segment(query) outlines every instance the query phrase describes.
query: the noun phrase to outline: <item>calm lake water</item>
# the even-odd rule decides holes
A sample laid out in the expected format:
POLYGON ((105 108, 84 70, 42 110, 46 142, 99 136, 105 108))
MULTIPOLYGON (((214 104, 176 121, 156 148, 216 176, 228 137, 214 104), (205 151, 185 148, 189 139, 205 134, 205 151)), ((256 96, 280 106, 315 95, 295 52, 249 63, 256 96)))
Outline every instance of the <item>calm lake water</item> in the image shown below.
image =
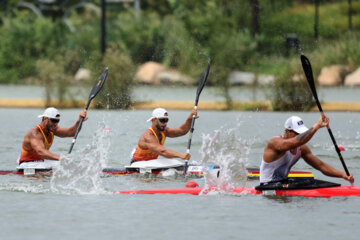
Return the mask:
MULTIPOLYGON (((89 120, 84 123, 71 156, 65 156, 71 144, 71 138, 56 138, 52 148, 52 152, 64 154, 63 162, 72 165, 68 169, 64 166, 61 173, 51 177, 0 176, 0 206, 2 213, 0 239, 156 239, 281 239, 358 239, 360 232, 358 225, 360 218, 360 198, 355 197, 339 198, 316 198, 237 195, 226 193, 207 196, 177 195, 128 195, 112 194, 113 190, 165 188, 182 188, 189 179, 169 177, 149 178, 130 176, 122 176, 98 177, 101 167, 121 167, 128 164, 130 152, 136 144, 139 137, 149 126, 146 121, 151 114, 150 110, 123 111, 95 110, 91 108, 88 113, 89 120)), ((199 110, 200 118, 196 121, 191 150, 192 161, 201 164, 210 153, 222 153, 212 157, 225 164, 230 163, 240 166, 243 162, 249 167, 257 167, 261 160, 263 150, 268 139, 283 132, 283 122, 291 115, 296 114, 303 118, 307 126, 311 127, 319 118, 319 113, 226 112, 204 111, 199 110)), ((1 128, 0 143, 0 169, 15 169, 23 137, 28 130, 40 122, 37 117, 44 109, 0 109, 0 124, 1 128)), ((327 113, 331 120, 331 126, 338 144, 346 149, 343 156, 358 185, 360 174, 360 115, 356 113, 327 113)), ((337 168, 342 168, 326 129, 321 129, 308 144, 314 153, 337 168)), ((62 109, 60 126, 70 126, 77 119, 80 109, 62 109)), ((166 140, 166 146, 177 151, 185 152, 188 139, 187 135, 179 138, 166 140)), ((189 114, 189 111, 169 111, 170 119, 168 127, 178 127, 189 114)), ((345 185, 349 184, 341 179, 331 179, 312 169, 301 160, 294 169, 312 171, 317 178, 334 181, 345 185)), ((259 182, 248 180, 246 186, 254 186, 259 182)), ((200 186, 204 185, 204 179, 195 179, 200 186)))

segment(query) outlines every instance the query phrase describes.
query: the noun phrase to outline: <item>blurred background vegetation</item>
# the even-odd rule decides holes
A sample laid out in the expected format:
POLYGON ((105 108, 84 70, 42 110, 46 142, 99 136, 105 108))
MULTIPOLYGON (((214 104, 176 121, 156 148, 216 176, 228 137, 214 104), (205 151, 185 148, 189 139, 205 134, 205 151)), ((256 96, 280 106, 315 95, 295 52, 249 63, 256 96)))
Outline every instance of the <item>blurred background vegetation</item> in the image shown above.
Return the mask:
MULTIPOLYGON (((343 64, 356 67, 360 65, 360 51, 358 51, 360 31, 360 0, 187 0, 130 0, 126 1, 112 0, 32 0, 0 0, 0 84, 42 84, 49 90, 48 97, 55 91, 59 100, 63 99, 68 92, 67 88, 73 84, 73 77, 80 66, 91 69, 94 80, 102 72, 105 66, 109 66, 109 79, 105 89, 100 96, 99 107, 126 108, 131 107, 131 89, 134 84, 134 76, 137 66, 148 61, 154 61, 176 69, 198 81, 210 59, 212 63, 209 83, 222 89, 230 110, 232 102, 228 92, 230 87, 228 75, 232 70, 249 71, 258 74, 270 74, 275 76, 272 101, 274 110, 307 110, 313 105, 304 76, 297 81, 292 80, 297 75, 303 75, 299 58, 301 51, 312 60, 315 77, 319 72, 321 67, 330 64, 343 64), (102 41, 101 8, 106 1, 106 52, 102 41), (297 40, 290 46, 286 47, 286 39, 294 35, 297 40), (37 9, 32 9, 26 4, 30 4, 37 9)), ((93 82, 83 83, 92 87, 93 82)))

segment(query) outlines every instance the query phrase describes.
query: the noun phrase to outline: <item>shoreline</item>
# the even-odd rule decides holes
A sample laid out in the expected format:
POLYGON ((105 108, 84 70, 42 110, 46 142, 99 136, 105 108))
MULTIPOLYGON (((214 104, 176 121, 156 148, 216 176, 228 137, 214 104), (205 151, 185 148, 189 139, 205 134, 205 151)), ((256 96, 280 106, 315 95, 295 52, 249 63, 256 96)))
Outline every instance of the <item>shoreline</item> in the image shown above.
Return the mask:
MULTIPOLYGON (((187 110, 194 107, 194 101, 134 101, 131 107, 136 110, 149 109, 153 109, 157 107, 162 107, 171 110, 187 110)), ((39 99, 8 99, 4 98, 0 100, 0 108, 46 108, 46 101, 39 99)), ((233 101, 233 107, 230 111, 273 111, 271 105, 271 101, 233 101)), ((321 102, 324 111, 360 112, 360 102, 321 102)), ((226 102, 212 101, 199 101, 198 108, 202 110, 211 110, 222 111, 226 110, 226 102)), ((64 101, 61 105, 58 100, 53 100, 49 105, 59 108, 81 108, 85 106, 88 100, 64 101)), ((318 111, 317 107, 315 106, 309 111, 318 111)), ((94 107, 95 104, 93 100, 90 107, 94 107)))

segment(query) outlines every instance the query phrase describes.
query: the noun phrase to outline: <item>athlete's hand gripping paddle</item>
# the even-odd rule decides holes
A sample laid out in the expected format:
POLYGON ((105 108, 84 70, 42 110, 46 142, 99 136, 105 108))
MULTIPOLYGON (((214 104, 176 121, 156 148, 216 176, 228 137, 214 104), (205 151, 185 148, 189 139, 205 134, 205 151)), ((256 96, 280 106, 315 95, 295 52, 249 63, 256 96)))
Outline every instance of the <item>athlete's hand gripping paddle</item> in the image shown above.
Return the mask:
MULTIPOLYGON (((200 95, 204 87, 207 80, 210 69, 210 60, 209 62, 206 70, 204 73, 198 86, 196 95, 195 104, 194 108, 197 109, 198 104, 200 95)), ((187 149, 186 153, 190 153, 191 144, 194 127, 196 117, 194 114, 192 117, 192 121, 190 131, 187 149)), ((185 160, 184 170, 183 175, 186 175, 188 166, 188 160, 185 160)))

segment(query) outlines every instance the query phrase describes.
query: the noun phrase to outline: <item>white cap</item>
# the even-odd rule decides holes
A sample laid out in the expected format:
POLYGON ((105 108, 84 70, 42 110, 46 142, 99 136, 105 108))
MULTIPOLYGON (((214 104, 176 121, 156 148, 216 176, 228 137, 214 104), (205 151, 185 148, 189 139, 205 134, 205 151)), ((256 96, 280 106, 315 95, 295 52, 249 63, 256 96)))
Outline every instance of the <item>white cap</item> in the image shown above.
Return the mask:
POLYGON ((47 118, 56 119, 60 119, 60 114, 58 110, 55 108, 51 107, 46 109, 45 110, 43 114, 38 116, 38 118, 47 117, 47 118))
POLYGON ((149 122, 153 119, 158 118, 168 118, 166 109, 162 108, 158 108, 154 109, 152 113, 152 117, 147 120, 147 122, 149 122))
POLYGON ((303 120, 299 117, 295 116, 291 116, 293 117, 288 118, 285 123, 284 128, 290 130, 295 131, 295 132, 300 134, 306 132, 308 129, 304 124, 303 120))

